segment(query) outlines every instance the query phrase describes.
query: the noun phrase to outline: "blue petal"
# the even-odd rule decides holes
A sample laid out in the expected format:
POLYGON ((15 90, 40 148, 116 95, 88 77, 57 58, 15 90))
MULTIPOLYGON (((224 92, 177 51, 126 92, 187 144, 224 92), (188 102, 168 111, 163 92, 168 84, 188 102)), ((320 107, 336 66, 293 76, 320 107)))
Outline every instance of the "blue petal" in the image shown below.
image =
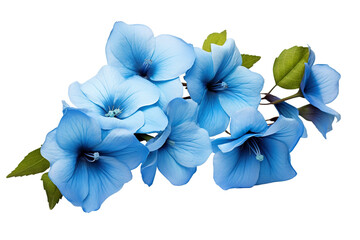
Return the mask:
POLYGON ((69 86, 68 93, 71 102, 76 106, 82 108, 87 109, 94 112, 98 115, 104 115, 105 113, 103 106, 100 106, 89 100, 87 96, 82 92, 80 83, 76 82, 74 82, 69 86))
POLYGON ((86 161, 79 161, 75 158, 70 158, 62 160, 56 161, 51 167, 49 171, 49 177, 51 180, 58 188, 64 197, 69 200, 72 204, 76 206, 80 206, 89 193, 88 174, 88 167, 86 161))
POLYGON ((69 159, 76 159, 77 155, 77 152, 67 151, 61 148, 58 144, 56 140, 56 129, 54 129, 54 130, 48 133, 46 137, 46 139, 44 143, 41 147, 41 155, 50 162, 50 166, 51 165, 57 161, 59 161, 69 159))
POLYGON ((213 63, 213 67, 216 79, 220 80, 222 79, 232 72, 236 67, 241 66, 242 62, 242 58, 240 53, 235 44, 234 40, 232 39, 227 39, 224 45, 222 46, 214 44, 211 44, 211 48, 213 63))
POLYGON ((151 30, 151 29, 144 25, 134 24, 136 25, 129 25, 123 22, 116 22, 111 33, 107 42, 106 49, 106 55, 108 64, 116 66, 120 70, 124 77, 127 77, 138 74, 141 70, 146 60, 150 60, 154 52, 155 46, 155 39, 151 30))
POLYGON ((183 123, 188 122, 195 122, 197 119, 197 105, 194 101, 190 100, 185 100, 181 98, 176 98, 170 102, 167 108, 167 114, 169 118, 169 123, 173 126, 177 126, 183 123))
MULTIPOLYGON (((83 93, 88 99, 87 101, 90 101, 103 109, 104 113, 108 111, 108 108, 113 106, 115 102, 115 93, 122 88, 118 87, 126 81, 116 68, 109 66, 103 66, 99 71, 96 76, 82 84, 80 88, 83 93)), ((88 103, 79 102, 85 105, 76 105, 77 107, 86 108, 88 103)), ((70 99, 72 97, 70 94, 70 99)))
POLYGON ((294 119, 288 118, 286 118, 282 116, 280 116, 276 121, 274 124, 273 123, 263 135, 269 138, 276 139, 282 142, 288 147, 288 151, 291 152, 297 144, 303 133, 303 125, 299 124, 299 122, 294 119))
POLYGON ((312 67, 315 61, 315 54, 310 47, 311 46, 308 46, 309 52, 308 64, 311 68, 312 67))
POLYGON ((260 166, 260 162, 258 161, 253 153, 249 153, 248 149, 237 148, 232 151, 227 153, 217 152, 214 156, 213 165, 214 163, 214 179, 216 183, 220 187, 225 190, 232 188, 246 188, 251 187, 255 185, 258 179, 260 166))
POLYGON ((212 136, 219 134, 225 131, 229 123, 230 119, 220 104, 218 97, 215 93, 207 92, 204 96, 199 106, 198 117, 198 121, 200 126, 208 131, 209 135, 212 136))
POLYGON ((332 124, 334 120, 334 115, 323 112, 317 108, 311 105, 307 105, 302 107, 299 110, 302 117, 309 121, 312 121, 313 123, 316 127, 322 134, 325 139, 326 139, 326 133, 332 130, 332 124))
POLYGON ((138 111, 126 118, 122 119, 120 119, 116 117, 105 117, 97 114, 93 112, 88 112, 87 114, 98 121, 102 129, 106 130, 110 130, 116 128, 122 128, 134 133, 140 128, 144 125, 145 120, 144 119, 144 114, 142 111, 138 111))
POLYGON ((290 163, 290 156, 287 145, 281 141, 274 139, 267 138, 263 138, 259 145, 264 156, 264 160, 260 163, 260 171, 259 178, 256 184, 263 184, 272 182, 283 181, 288 180, 296 176, 296 173, 290 163))
POLYGON ((127 79, 124 83, 113 89, 109 89, 109 91, 116 91, 115 96, 116 106, 120 107, 122 112, 119 116, 119 118, 125 118, 129 116, 142 107, 152 105, 156 103, 159 99, 160 93, 159 89, 153 84, 146 80, 138 76, 134 76, 134 77, 127 79))
POLYGON ((175 78, 177 79, 166 81, 153 81, 152 83, 156 85, 160 90, 160 96, 159 101, 158 103, 163 110, 166 110, 168 103, 172 100, 176 98, 181 98, 183 95, 183 87, 181 82, 179 78, 175 78))
POLYGON ((149 140, 146 145, 150 152, 157 150, 163 146, 171 132, 171 126, 167 126, 167 127, 163 132, 158 134, 156 137, 149 140))
POLYGON ((159 170, 173 185, 178 186, 186 184, 191 178, 194 173, 196 172, 196 168, 188 168, 181 165, 177 163, 173 157, 168 153, 166 149, 162 148, 158 150, 158 166, 159 170))
MULTIPOLYGON (((279 113, 281 115, 287 118, 292 118, 296 120, 300 125, 304 126, 304 131, 302 137, 302 138, 306 138, 307 136, 307 132, 305 127, 302 121, 299 117, 299 110, 295 107, 285 102, 280 102, 282 103, 275 104, 275 107, 279 113)), ((268 94, 267 96, 266 94, 266 99, 271 102, 273 102, 279 100, 279 98, 270 94, 268 94)))
POLYGON ((181 39, 170 35, 161 35, 156 37, 156 47, 153 55, 151 59, 152 63, 150 66, 148 73, 149 78, 154 81, 159 81, 175 79, 176 78, 183 74, 193 65, 195 58, 193 47, 191 44, 188 44, 181 39))
POLYGON ((310 96, 318 99, 325 104, 332 102, 337 96, 339 91, 339 86, 340 74, 336 71, 327 65, 318 64, 311 67, 311 72, 309 77, 307 80, 303 90, 304 97, 310 96))
POLYGON ((157 165, 157 151, 154 151, 149 154, 146 160, 141 166, 141 171, 143 182, 149 186, 150 187, 153 183, 155 177, 157 165))
POLYGON ((257 134, 259 133, 248 133, 239 138, 237 138, 232 141, 225 142, 218 145, 218 148, 224 153, 230 152, 231 151, 237 147, 241 146, 247 140, 252 137, 259 137, 263 136, 263 133, 257 134))
POLYGON ((136 138, 131 132, 124 129, 114 129, 108 133, 108 134, 100 144, 94 148, 94 151, 98 151, 102 155, 109 156, 114 158, 122 162, 127 165, 131 169, 135 169, 139 164, 145 160, 149 152, 147 148, 139 142, 136 138))
POLYGON ((261 99, 260 92, 263 87, 264 80, 261 75, 257 74, 242 66, 239 66, 231 73, 222 80, 224 82, 227 84, 227 88, 224 90, 218 93, 220 102, 225 111, 230 117, 242 108, 250 106, 253 107, 257 107, 259 104, 261 99))
POLYGON ((188 122, 173 127, 166 146, 164 146, 169 154, 181 165, 187 167, 191 168, 196 167, 202 164, 207 160, 210 155, 212 151, 210 140, 207 131, 199 127, 193 122, 188 122))
POLYGON ((123 163, 114 158, 108 157, 101 157, 98 161, 89 165, 88 170, 88 179, 89 193, 82 205, 82 207, 85 212, 89 212, 98 210, 103 202, 111 195, 115 193, 121 189, 124 184, 128 182, 132 179, 132 175, 130 169, 123 163))
POLYGON ((79 110, 75 109, 68 109, 63 116, 60 122, 56 132, 56 140, 59 146, 64 149, 70 151, 77 152, 81 148, 91 148, 95 146, 101 142, 101 129, 99 123, 95 120, 79 110))
POLYGON ((229 143, 234 141, 234 137, 233 139, 230 135, 229 137, 225 137, 213 139, 211 141, 213 152, 215 153, 222 150, 219 149, 219 145, 221 145, 229 143))
POLYGON ((339 113, 327 106, 321 101, 319 99, 309 95, 308 95, 304 97, 309 101, 309 103, 323 112, 334 116, 337 118, 337 121, 340 121, 341 117, 341 115, 339 113))
POLYGON ((207 87, 207 83, 213 80, 214 76, 213 65, 211 53, 203 50, 199 48, 195 48, 196 59, 194 64, 190 70, 186 74, 184 78, 187 83, 188 90, 191 97, 195 102, 200 103, 206 91, 207 87))
POLYGON ((150 133, 159 132, 164 130, 168 124, 168 119, 165 114, 161 109, 161 108, 155 105, 152 106, 144 107, 140 109, 144 114, 145 124, 136 132, 141 133, 150 133))
POLYGON ((259 133, 265 131, 267 128, 267 124, 264 118, 261 113, 254 108, 250 107, 246 107, 237 112, 233 115, 231 119, 230 128, 231 136, 234 138, 242 137, 245 134, 249 132, 255 133, 259 133))

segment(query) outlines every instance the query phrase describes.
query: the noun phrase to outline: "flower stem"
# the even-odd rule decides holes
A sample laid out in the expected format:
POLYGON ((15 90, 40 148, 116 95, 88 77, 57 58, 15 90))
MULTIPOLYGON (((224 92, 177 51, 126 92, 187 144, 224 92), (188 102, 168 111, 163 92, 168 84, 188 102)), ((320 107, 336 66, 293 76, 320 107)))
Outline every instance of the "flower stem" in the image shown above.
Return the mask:
POLYGON ((147 134, 138 134, 136 133, 135 135, 138 140, 141 141, 146 141, 146 142, 153 138, 155 138, 147 134))
POLYGON ((189 96, 185 96, 187 97, 183 97, 183 99, 191 99, 191 97, 189 96))
POLYGON ((260 105, 263 105, 277 104, 283 102, 284 102, 291 99, 299 97, 303 97, 303 95, 301 91, 298 92, 290 96, 277 100, 276 101, 263 104, 260 105))
POLYGON ((186 87, 187 85, 187 83, 182 82, 182 85, 186 87))

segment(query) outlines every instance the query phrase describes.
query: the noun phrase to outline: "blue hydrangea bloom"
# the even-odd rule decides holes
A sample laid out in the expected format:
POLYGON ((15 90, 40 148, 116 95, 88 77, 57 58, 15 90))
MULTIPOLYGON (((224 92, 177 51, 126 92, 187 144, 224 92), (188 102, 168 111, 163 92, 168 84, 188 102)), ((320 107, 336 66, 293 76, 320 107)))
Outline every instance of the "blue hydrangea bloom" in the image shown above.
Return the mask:
POLYGON ((116 67, 104 66, 96 76, 83 84, 76 82, 70 85, 69 90, 69 96, 72 103, 77 107, 86 109, 90 111, 89 115, 97 119, 103 129, 125 128, 132 132, 145 133, 156 132, 164 130, 167 125, 167 117, 160 107, 156 104, 159 100, 160 92, 156 86, 147 81, 143 81, 140 77, 134 76, 128 79, 124 79, 116 67))
POLYGON ((217 139, 212 142, 215 155, 213 161, 214 167, 214 179, 217 185, 224 189, 237 188, 247 188, 255 185, 288 180, 296 176, 296 172, 291 165, 290 160, 290 154, 302 135, 303 131, 303 127, 298 121, 280 116, 276 122, 269 127, 261 114, 255 108, 244 108, 233 116, 230 125, 231 136, 217 139))
POLYGON ((167 109, 167 115, 169 119, 169 124, 166 129, 155 138, 151 139, 147 144, 150 153, 146 161, 142 164, 141 169, 142 176, 144 183, 151 186, 153 182, 157 168, 173 185, 185 185, 196 171, 196 167, 204 163, 212 152, 210 140, 207 131, 199 127, 196 123, 197 107, 196 103, 191 100, 188 101, 178 98, 170 102, 167 109))
POLYGON ((128 77, 136 75, 156 85, 161 91, 159 105, 165 109, 168 102, 177 97, 182 97, 183 88, 179 78, 179 76, 183 74, 193 65, 195 58, 193 46, 185 42, 181 39, 170 35, 161 35, 154 37, 153 32, 147 26, 137 24, 133 25, 129 25, 123 22, 116 22, 110 35, 106 47, 106 53, 108 64, 118 67, 124 77, 128 77))
MULTIPOLYGON (((333 121, 331 121, 329 128, 329 120, 336 118, 338 121, 341 119, 341 115, 326 105, 336 99, 339 91, 339 86, 340 74, 335 70, 329 66, 325 64, 321 64, 313 65, 305 63, 305 70, 303 78, 301 83, 300 88, 303 95, 308 101, 312 106, 318 109, 318 111, 309 111, 316 114, 319 111, 323 112, 323 114, 317 114, 317 120, 315 125, 323 135, 326 139, 326 133, 332 129, 331 125, 333 121)), ((307 116, 309 120, 312 117, 307 116)))
POLYGON ((228 39, 223 46, 211 44, 211 53, 195 47, 196 60, 192 68, 186 73, 185 78, 190 95, 193 100, 199 104, 199 114, 198 119, 200 127, 204 128, 208 131, 210 136, 216 135, 225 131, 229 123, 230 117, 242 108, 250 106, 255 107, 259 105, 261 99, 260 94, 264 81, 261 75, 257 74, 242 66, 242 60, 241 55, 232 39, 228 39))
POLYGON ((59 189, 63 196, 69 200, 73 205, 82 207, 85 212, 95 211, 99 209, 104 200, 121 189, 124 184, 131 180, 132 177, 131 170, 135 168, 148 156, 148 149, 140 143, 131 132, 123 129, 116 129, 109 131, 103 131, 97 121, 78 109, 66 108, 63 116, 57 128, 48 134, 44 143, 41 148, 41 153, 50 163, 49 177, 52 181, 59 189))
MULTIPOLYGON (((295 107, 285 102, 280 102, 282 103, 275 104, 275 107, 279 113, 281 115, 287 118, 292 118, 299 122, 299 124, 304 126, 303 128, 304 130, 302 137, 305 138, 307 137, 307 131, 303 123, 299 116, 299 110, 295 107)), ((265 98, 270 102, 273 102, 279 100, 279 98, 273 95, 269 94, 267 94, 265 98)))

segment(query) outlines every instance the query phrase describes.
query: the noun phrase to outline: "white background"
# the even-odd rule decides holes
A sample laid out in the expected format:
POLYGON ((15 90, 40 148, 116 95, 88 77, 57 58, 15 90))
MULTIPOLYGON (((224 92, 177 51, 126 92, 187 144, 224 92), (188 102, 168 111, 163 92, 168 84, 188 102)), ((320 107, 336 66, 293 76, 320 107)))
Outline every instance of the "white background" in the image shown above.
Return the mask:
MULTIPOLYGON (((1 136, 0 153, 0 239, 227 239, 360 239, 359 220, 360 212, 359 199, 360 168, 358 107, 359 83, 359 26, 360 18, 356 1, 209 1, 88 1, 5 1, 0 2, 0 100, 1 104, 0 131, 1 136), (149 25, 156 35, 165 33, 176 35, 200 48, 208 33, 227 29, 229 37, 234 38, 240 51, 244 53, 261 55, 263 59, 251 69, 262 74, 266 80, 264 92, 273 87, 272 66, 275 57, 284 49, 296 45, 310 45, 316 54, 316 63, 327 63, 342 74, 340 82, 340 95, 330 106, 342 114, 342 120, 334 125, 326 141, 310 122, 306 122, 309 138, 302 139, 292 154, 292 162, 299 175, 290 181, 259 186, 249 189, 221 190, 212 180, 212 159, 201 166, 188 184, 181 187, 173 187, 159 172, 151 189, 142 182, 139 168, 133 171, 134 179, 119 192, 107 199, 99 211, 87 215, 63 198, 53 211, 48 210, 46 196, 40 180, 41 174, 27 177, 6 179, 6 175, 13 170, 26 154, 43 143, 46 133, 56 127, 61 116, 61 99, 67 99, 67 86, 74 81, 84 82, 93 76, 106 62, 104 48, 114 22, 119 20, 149 25)), ((267 116, 276 113, 270 107, 261 108, 267 116)), ((277 89, 274 93, 284 97, 290 93, 277 89)), ((293 101, 295 105, 305 103, 293 101)))

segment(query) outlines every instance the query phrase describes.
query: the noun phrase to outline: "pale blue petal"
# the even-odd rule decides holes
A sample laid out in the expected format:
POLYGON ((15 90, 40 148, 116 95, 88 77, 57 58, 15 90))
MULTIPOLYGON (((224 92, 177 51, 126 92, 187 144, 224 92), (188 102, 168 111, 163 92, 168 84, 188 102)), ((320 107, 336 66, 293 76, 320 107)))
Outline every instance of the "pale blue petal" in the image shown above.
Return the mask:
POLYGON ((106 113, 102 106, 100 106, 93 102, 89 100, 87 96, 83 93, 81 89, 81 85, 77 82, 74 82, 69 86, 68 93, 71 102, 76 106, 80 108, 89 109, 87 110, 92 111, 99 115, 103 115, 106 113))
POLYGON ((196 122, 197 118, 197 115, 198 107, 196 103, 190 99, 191 100, 185 100, 181 98, 176 98, 170 102, 167 108, 167 115, 169 119, 169 124, 173 125, 171 126, 176 126, 186 122, 196 122))
POLYGON ((214 44, 211 44, 211 48, 213 63, 213 67, 216 79, 220 80, 227 76, 228 75, 236 68, 242 64, 242 58, 240 53, 235 44, 234 40, 232 39, 227 39, 224 45, 222 46, 214 44))
POLYGON ((311 105, 307 105, 300 108, 300 113, 303 118, 307 120, 312 122, 321 133, 326 140, 326 134, 330 131, 332 130, 332 124, 334 120, 335 116, 331 114, 322 111, 315 107, 311 105))
POLYGON ((213 165, 214 163, 214 179, 216 183, 220 187, 225 190, 232 188, 247 188, 251 187, 255 185, 258 179, 260 168, 260 163, 252 152, 249 152, 247 148, 237 148, 232 151, 227 153, 217 152, 214 156, 213 165))
POLYGON ((222 145, 228 143, 233 142, 235 139, 230 136, 229 137, 225 137, 213 139, 211 140, 212 148, 213 152, 215 153, 222 150, 219 149, 219 145, 222 145))
POLYGON ((131 115, 135 112, 141 107, 148 106, 154 104, 159 100, 160 92, 156 86, 150 82, 138 76, 135 76, 128 79, 123 83, 117 87, 109 90, 109 91, 113 91, 115 96, 114 101, 115 107, 118 107, 122 111, 118 117, 122 119, 127 117, 131 115))
POLYGON ((139 142, 136 138, 130 131, 123 129, 114 129, 109 132, 102 142, 98 146, 94 147, 94 151, 100 152, 101 156, 103 155, 112 157, 122 162, 127 165, 131 169, 135 169, 139 164, 145 160, 149 152, 147 148, 139 142))
POLYGON ((162 148, 158 150, 158 166, 159 170, 173 185, 178 186, 186 184, 191 179, 192 175, 196 172, 196 168, 188 168, 181 165, 177 163, 173 157, 166 151, 167 150, 162 148))
POLYGON ((191 168, 199 166, 205 162, 211 154, 212 150, 209 136, 207 131, 197 126, 195 122, 187 122, 180 125, 174 126, 173 125, 172 130, 167 142, 167 145, 165 146, 166 150, 180 165, 191 168))
POLYGON ((309 77, 304 87, 303 92, 305 97, 310 96, 317 99, 325 104, 332 102, 337 96, 339 91, 339 86, 340 74, 335 70, 327 65, 323 64, 318 64, 311 67, 311 72, 309 77))
POLYGON ((73 109, 68 109, 63 116, 60 122, 56 132, 56 140, 60 147, 66 150, 75 152, 84 147, 91 148, 95 146, 101 142, 101 129, 99 123, 94 119, 79 110, 73 109))
POLYGON ((156 47, 153 55, 151 59, 152 63, 150 66, 148 73, 149 78, 154 81, 161 81, 174 79, 185 73, 193 64, 195 59, 195 54, 192 45, 185 42, 181 39, 170 35, 160 35, 155 38, 156 42, 156 47))
POLYGON ((194 48, 196 56, 195 62, 191 69, 187 72, 184 78, 187 83, 188 90, 191 97, 195 102, 200 103, 205 93, 207 88, 207 84, 212 81, 215 75, 213 69, 213 65, 211 53, 203 50, 199 48, 194 48))
POLYGON ((159 133, 156 137, 149 140, 146 145, 150 152, 157 150, 163 146, 171 132, 171 127, 169 124, 166 129, 161 133, 159 133))
POLYGON ((58 188, 64 197, 71 202, 74 206, 81 206, 82 202, 87 196, 89 192, 88 173, 88 167, 86 161, 77 161, 77 159, 70 159, 63 159, 65 160, 56 161, 51 167, 49 171, 49 177, 51 180, 58 188))
POLYGON ((218 92, 221 105, 225 111, 230 117, 242 108, 250 106, 253 107, 257 107, 259 104, 261 99, 260 92, 263 87, 264 80, 261 75, 253 72, 243 66, 239 66, 231 73, 225 77, 222 81, 227 84, 227 88, 222 91, 218 92))
POLYGON ((263 135, 263 133, 257 134, 259 133, 248 133, 239 138, 236 138, 232 141, 225 142, 218 145, 218 148, 224 153, 225 153, 229 152, 245 143, 246 141, 247 140, 252 137, 259 137, 263 135))
POLYGON ((110 157, 100 157, 100 159, 94 163, 90 164, 88 170, 88 176, 89 194, 83 202, 82 207, 85 212, 89 212, 98 210, 103 202, 111 195, 115 193, 121 189, 124 184, 128 182, 132 179, 132 175, 130 169, 123 163, 114 158, 110 157))
POLYGON ((124 77, 128 77, 139 73, 143 67, 143 65, 146 61, 150 60, 153 55, 155 47, 155 39, 151 30, 151 29, 144 25, 135 24, 133 25, 129 25, 123 22, 116 22, 110 35, 106 45, 106 55, 108 64, 116 66, 120 70, 124 77))
MULTIPOLYGON (((102 108, 106 113, 109 107, 113 107, 116 99, 115 96, 117 92, 122 89, 120 86, 121 84, 125 83, 125 80, 118 70, 116 68, 109 66, 104 66, 99 71, 96 76, 82 84, 80 87, 81 90, 88 99, 90 101, 102 108)), ((82 108, 86 108, 86 105, 76 105, 82 108)))
POLYGON ((263 184, 272 182, 283 181, 288 180, 296 176, 296 172, 291 165, 290 160, 290 156, 287 145, 281 141, 274 139, 264 138, 259 142, 259 146, 265 159, 261 161, 259 178, 256 184, 263 184))
POLYGON ((250 107, 246 107, 238 111, 232 116, 230 124, 230 128, 231 136, 234 138, 242 137, 245 134, 249 132, 256 133, 262 132, 266 130, 267 128, 267 124, 264 118, 261 113, 254 108, 250 107))
POLYGON ((140 109, 144 114, 145 124, 136 132, 141 133, 152 133, 159 132, 164 130, 168 124, 168 119, 167 117, 161 108, 155 105, 152 106, 144 107, 140 109))
POLYGON ((149 154, 146 160, 141 166, 141 171, 143 182, 149 186, 150 187, 153 183, 155 177, 157 165, 157 151, 154 151, 149 154))
POLYGON ((138 111, 126 118, 122 119, 116 118, 118 117, 108 117, 102 116, 92 112, 86 113, 90 116, 98 121, 102 129, 106 130, 110 130, 116 128, 122 128, 126 129, 131 132, 135 133, 137 130, 143 126, 145 121, 144 118, 144 113, 140 111, 138 111))
POLYGON ((48 133, 46 137, 46 139, 44 143, 41 147, 41 154, 45 159, 49 161, 51 165, 57 161, 59 161, 69 159, 76 159, 77 153, 71 151, 67 151, 63 149, 57 144, 56 139, 56 129, 54 129, 54 130, 48 133))
POLYGON ((263 135, 269 138, 276 139, 282 142, 288 147, 288 151, 291 152, 297 144, 303 133, 303 125, 299 124, 299 122, 294 119, 290 118, 286 118, 282 116, 280 116, 276 121, 274 124, 273 123, 263 135))
POLYGON ((160 90, 160 96, 158 104, 165 111, 168 104, 171 100, 172 100, 176 98, 181 98, 183 95, 183 87, 181 82, 179 78, 175 78, 177 79, 166 81, 152 81, 152 83, 156 85, 160 90))
POLYGON ((207 130, 210 136, 213 136, 221 133, 225 131, 229 123, 230 119, 226 113, 221 106, 217 94, 211 92, 207 92, 204 96, 199 106, 198 117, 198 122, 201 127, 207 130))

